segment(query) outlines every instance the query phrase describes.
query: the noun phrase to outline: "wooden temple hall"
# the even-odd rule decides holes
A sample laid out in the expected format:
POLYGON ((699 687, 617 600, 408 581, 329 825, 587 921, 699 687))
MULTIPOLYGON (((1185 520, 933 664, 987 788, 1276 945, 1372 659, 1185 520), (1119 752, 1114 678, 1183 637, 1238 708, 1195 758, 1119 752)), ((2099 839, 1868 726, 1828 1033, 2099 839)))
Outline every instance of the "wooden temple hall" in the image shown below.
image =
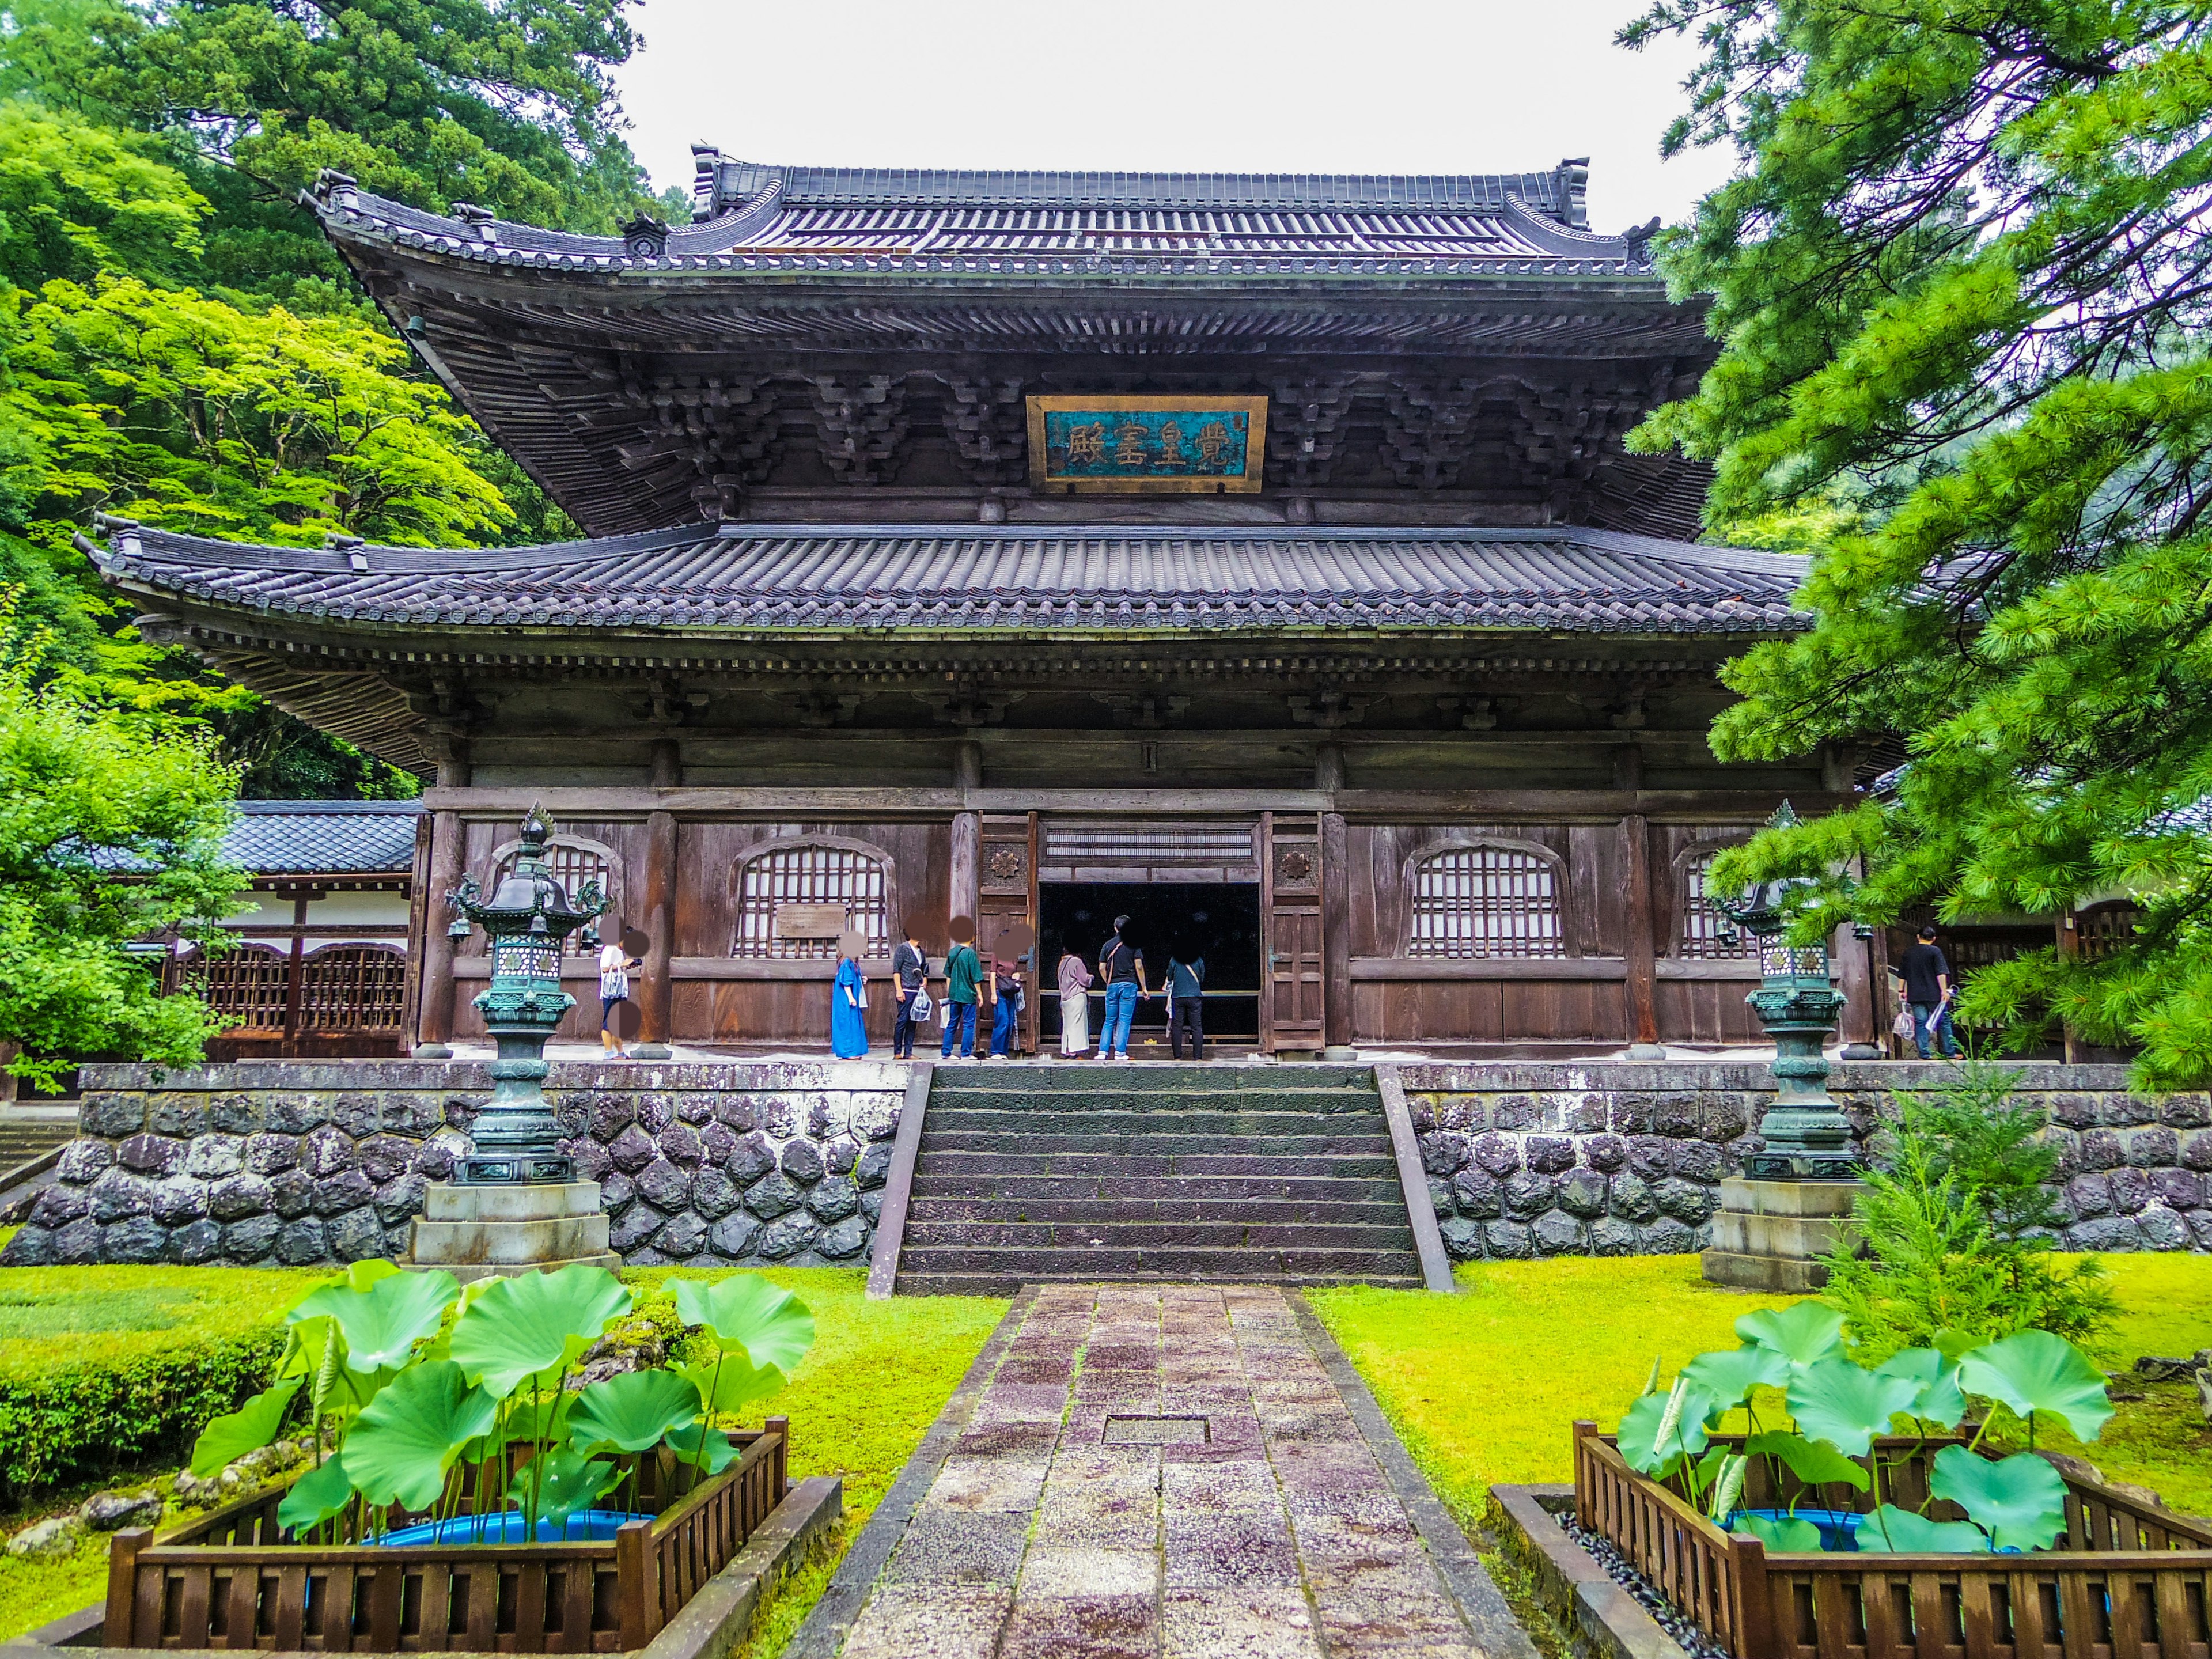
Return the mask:
MULTIPOLYGON (((486 959, 448 938, 441 894, 468 872, 489 886, 533 802, 554 813, 561 871, 599 878, 646 947, 642 1036, 728 1051, 825 1047, 836 927, 862 929, 878 973, 906 924, 941 952, 954 917, 1036 928, 1044 973, 1025 1016, 1031 1046, 1058 1030, 1053 969, 1066 942, 1094 960, 1113 915, 1128 913, 1156 987, 1169 954, 1206 958, 1208 1035, 1281 1053, 1352 1044, 1495 1057, 1600 1054, 1641 1042, 1752 1042, 1751 961, 1724 939, 1702 889, 1707 863, 1788 798, 1810 813, 1852 787, 1849 757, 1727 767, 1707 747, 1726 658, 1793 628, 1799 560, 1697 541, 1705 473, 1688 461, 1627 453, 1623 437, 1652 407, 1689 391, 1713 354, 1698 307, 1669 302, 1645 240, 1588 228, 1582 162, 1516 175, 1386 177, 870 171, 753 165, 701 149, 692 222, 633 222, 618 239, 551 233, 459 204, 441 216, 380 199, 326 173, 307 205, 408 343, 591 539, 490 550, 240 546, 111 520, 94 556, 144 622, 299 715, 422 775, 404 1017, 415 1042, 472 1037, 486 959)), ((1871 1034, 1865 947, 1844 951, 1849 1036, 1871 1034)), ((597 1031, 590 957, 578 955, 569 1037, 597 1031)), ((878 994, 869 1020, 887 1038, 892 999, 878 994)))

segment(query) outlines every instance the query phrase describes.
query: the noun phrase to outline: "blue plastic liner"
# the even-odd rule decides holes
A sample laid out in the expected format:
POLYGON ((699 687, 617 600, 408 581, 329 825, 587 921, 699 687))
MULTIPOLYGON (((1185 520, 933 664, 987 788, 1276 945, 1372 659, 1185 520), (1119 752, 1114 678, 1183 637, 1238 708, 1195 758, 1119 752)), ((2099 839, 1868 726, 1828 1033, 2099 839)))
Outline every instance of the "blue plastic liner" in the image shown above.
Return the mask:
POLYGON ((442 1522, 417 1523, 393 1530, 372 1541, 381 1547, 394 1547, 441 1544, 519 1544, 526 1542, 611 1541, 618 1527, 633 1520, 653 1520, 653 1516, 591 1509, 570 1514, 563 1528, 556 1531, 549 1522, 540 1522, 535 1538, 526 1536, 526 1516, 519 1510, 505 1510, 481 1518, 462 1515, 442 1522))
POLYGON ((1773 1522, 1793 1518, 1812 1523, 1820 1530, 1822 1550, 1828 1553, 1858 1553, 1855 1535, 1868 1516, 1856 1512, 1826 1509, 1801 1508, 1793 1512, 1779 1509, 1759 1509, 1733 1511, 1728 1519, 1730 1528, 1737 1516, 1746 1514, 1773 1522))

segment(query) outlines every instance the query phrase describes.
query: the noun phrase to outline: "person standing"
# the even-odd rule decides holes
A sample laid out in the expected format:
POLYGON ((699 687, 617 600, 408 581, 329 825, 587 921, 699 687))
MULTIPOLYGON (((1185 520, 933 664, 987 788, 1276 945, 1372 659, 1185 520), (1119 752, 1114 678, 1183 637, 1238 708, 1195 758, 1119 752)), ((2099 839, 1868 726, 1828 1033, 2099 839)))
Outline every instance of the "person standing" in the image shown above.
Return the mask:
POLYGON ((991 990, 994 1014, 988 1054, 989 1059, 1009 1059, 1018 1040, 1019 1020, 1023 1004, 1023 988, 1018 959, 1002 956, 994 950, 992 963, 991 990))
POLYGON ((601 1037, 603 1051, 616 1058, 629 1058, 618 1033, 618 1012, 629 1001, 629 974, 641 966, 640 961, 627 951, 622 944, 611 940, 602 947, 599 957, 602 1016, 601 1037))
POLYGON ((832 1054, 839 1059, 856 1059, 866 1056, 867 1049, 865 979, 858 964, 866 940, 857 933, 847 933, 838 942, 839 958, 833 988, 831 1030, 832 1054))
POLYGON ((981 960, 971 942, 973 924, 963 921, 954 922, 954 945, 945 962, 946 992, 940 1058, 951 1058, 957 1046, 962 1059, 972 1059, 976 1025, 979 981, 982 977, 981 960))
POLYGON ((1905 998, 1912 1013, 1915 1044, 1921 1060, 1931 1060, 1931 1035, 1946 1058, 1958 1058, 1960 1053, 1952 1024, 1951 1010, 1954 992, 1948 960, 1936 943, 1937 930, 1931 922, 1918 928, 1917 943, 1905 951, 1899 969, 1904 981, 1905 998))
POLYGON ((1070 948, 1064 954, 1057 972, 1062 1030, 1062 1057, 1077 1060, 1088 1053, 1090 1046, 1088 990, 1097 981, 1077 951, 1070 948))
POLYGON ((1193 1060, 1203 1060, 1203 1020, 1202 987, 1206 966, 1201 956, 1187 963, 1171 956, 1167 967, 1168 1012, 1171 1049, 1175 1060, 1182 1060, 1184 1038, 1188 1033, 1193 1060))
POLYGON ((1100 975, 1107 986, 1101 1045, 1101 1060, 1128 1059, 1129 1035, 1139 1000, 1149 994, 1141 952, 1126 942, 1122 935, 1131 918, 1123 915, 1115 918, 1113 936, 1101 947, 1100 975))
POLYGON ((893 1035, 894 1059, 912 1059, 915 1025, 912 1014, 927 978, 927 957, 916 936, 918 931, 910 921, 904 937, 894 951, 891 962, 891 974, 896 987, 897 999, 893 1035))

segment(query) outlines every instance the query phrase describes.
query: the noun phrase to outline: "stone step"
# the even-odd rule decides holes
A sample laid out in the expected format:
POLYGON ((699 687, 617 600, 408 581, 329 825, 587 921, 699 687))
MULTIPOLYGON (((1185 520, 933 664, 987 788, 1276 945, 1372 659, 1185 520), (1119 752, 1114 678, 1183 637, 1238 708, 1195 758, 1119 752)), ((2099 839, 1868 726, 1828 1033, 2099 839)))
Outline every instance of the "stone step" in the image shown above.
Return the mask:
POLYGON ((1033 1093, 1103 1089, 1126 1091, 1338 1090, 1374 1099, 1373 1072, 1369 1067, 1280 1064, 1218 1066, 1200 1064, 1054 1062, 1045 1066, 978 1064, 940 1066, 934 1074, 932 1090, 1014 1090, 1033 1093))
POLYGON ((1371 1202, 1400 1190, 1394 1182, 1317 1175, 1181 1176, 1168 1182, 1157 1176, 1042 1176, 1029 1175, 918 1175, 913 1188, 915 1197, 1063 1200, 1097 1198, 1151 1200, 1167 1198, 1371 1202))
POLYGON ((1412 1250, 1272 1246, 1264 1248, 1108 1245, 1040 1251, 1036 1246, 945 1245, 902 1249, 901 1289, 908 1274, 979 1273, 1023 1283, 1042 1279, 1083 1280, 1139 1276, 1186 1279, 1200 1276, 1297 1281, 1313 1276, 1383 1279, 1419 1279, 1419 1263, 1412 1250))
POLYGON ((1251 1222, 1243 1221, 1176 1222, 1128 1219, 1105 1213, 1087 1220, 981 1221, 908 1218, 902 1249, 965 1246, 1058 1250, 1163 1246, 1256 1249, 1342 1249, 1409 1253, 1415 1249, 1410 1227, 1251 1222))
MULTIPOLYGON (((1201 1284, 1285 1283, 1313 1287, 1351 1285, 1419 1289, 1424 1282, 1417 1273, 1369 1273, 1346 1274, 1304 1273, 1285 1279, 1246 1272, 1218 1273, 1188 1270, 1180 1272, 1133 1272, 1114 1275, 1117 1279, 1201 1284)), ((933 1272, 913 1274, 902 1269, 897 1279, 897 1293, 908 1296, 957 1296, 1007 1297, 1016 1294, 1025 1284, 1053 1280, 1058 1274, 1002 1272, 933 1272)), ((1073 1277, 1085 1281, 1097 1275, 1081 1274, 1073 1277)))
POLYGON ((1153 1158, 1179 1158, 1217 1154, 1313 1160, 1387 1157, 1392 1152, 1388 1138, 1383 1133, 1229 1136, 1211 1134, 1184 1135, 1168 1133, 1004 1134, 963 1130, 927 1135, 927 1144, 933 1156, 975 1155, 1035 1158, 1086 1154, 1153 1158))
POLYGON ((1401 1227, 1407 1225, 1406 1209, 1396 1190, 1370 1201, 1204 1198, 1184 1195, 1178 1188, 1176 1195, 1146 1200, 955 1198, 916 1194, 910 1201, 908 1220, 1051 1222, 1087 1220, 1098 1214, 1103 1202, 1111 1202, 1114 1215, 1131 1221, 1190 1222, 1245 1222, 1255 1224, 1300 1223, 1401 1227))
POLYGON ((1046 1173, 1012 1167, 1048 1158, 1055 1166, 1048 1172, 1059 1175, 1103 1173, 1153 1176, 1327 1175, 1340 1177, 1364 1176, 1378 1179, 1395 1176, 1395 1162, 1386 1147, 1362 1153, 1303 1152, 1244 1152, 1234 1142, 1213 1142, 1208 1149, 1178 1152, 1121 1151, 1108 1144, 1043 1154, 1002 1154, 975 1149, 927 1149, 917 1162, 917 1174, 985 1174, 1046 1173))
POLYGON ((933 1139, 946 1135, 1100 1135, 1152 1134, 1206 1135, 1223 1139, 1274 1135, 1304 1137, 1347 1135, 1387 1139, 1387 1124, 1381 1114, 1311 1114, 1281 1111, 1227 1112, 1205 1109, 1149 1112, 1085 1109, 1049 1114, 1004 1112, 963 1108, 939 1109, 933 1103, 926 1126, 933 1139))
POLYGON ((932 1089, 930 1111, 990 1110, 1024 1115, 1105 1111, 1160 1114, 1212 1109, 1233 1114, 1264 1111, 1288 1111, 1322 1116, 1352 1114, 1379 1115, 1378 1101, 1371 1091, 1328 1090, 1221 1091, 1202 1089, 1138 1091, 1111 1088, 1035 1091, 1017 1088, 989 1089, 937 1083, 932 1089))

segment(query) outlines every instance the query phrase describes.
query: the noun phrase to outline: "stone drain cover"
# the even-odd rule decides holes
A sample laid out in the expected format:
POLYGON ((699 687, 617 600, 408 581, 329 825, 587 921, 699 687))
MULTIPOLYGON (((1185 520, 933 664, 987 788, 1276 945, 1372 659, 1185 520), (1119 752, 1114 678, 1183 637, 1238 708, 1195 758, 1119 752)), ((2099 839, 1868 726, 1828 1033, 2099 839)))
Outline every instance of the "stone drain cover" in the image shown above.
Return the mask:
POLYGON ((1161 1445, 1209 1443, 1211 1425, 1204 1416, 1109 1416, 1106 1420, 1102 1443, 1111 1445, 1161 1445))

